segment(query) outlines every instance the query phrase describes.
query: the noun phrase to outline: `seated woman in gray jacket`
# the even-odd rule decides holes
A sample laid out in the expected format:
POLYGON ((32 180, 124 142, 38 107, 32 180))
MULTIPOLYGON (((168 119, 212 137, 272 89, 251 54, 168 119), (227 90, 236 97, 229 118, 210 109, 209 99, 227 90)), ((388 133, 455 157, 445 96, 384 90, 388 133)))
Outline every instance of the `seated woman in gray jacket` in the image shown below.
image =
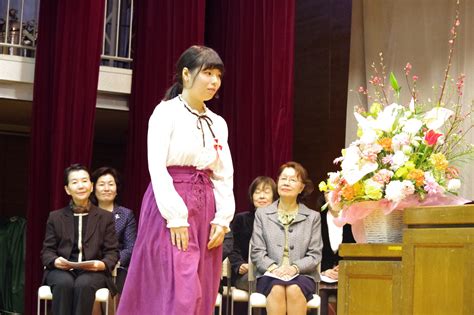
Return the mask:
POLYGON ((319 276, 317 265, 321 262, 322 252, 321 225, 319 213, 306 207, 300 202, 313 192, 314 187, 304 167, 296 162, 287 162, 281 166, 278 173, 277 188, 280 198, 269 206, 257 210, 255 215, 254 228, 251 241, 251 260, 256 265, 257 291, 267 296, 267 311, 268 315, 279 314, 306 314, 306 305, 315 291, 319 276))

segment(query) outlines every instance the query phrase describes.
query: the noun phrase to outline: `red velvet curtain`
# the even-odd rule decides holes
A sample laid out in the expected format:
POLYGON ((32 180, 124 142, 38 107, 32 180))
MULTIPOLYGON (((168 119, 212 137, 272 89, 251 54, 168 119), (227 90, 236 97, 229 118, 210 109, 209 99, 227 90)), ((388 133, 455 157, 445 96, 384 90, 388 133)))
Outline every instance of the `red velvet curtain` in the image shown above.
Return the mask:
POLYGON ((28 191, 26 272, 25 301, 25 314, 36 314, 36 293, 39 286, 43 270, 39 257, 45 230, 45 225, 49 211, 65 206, 66 196, 63 186, 63 169, 72 163, 90 164, 92 151, 93 135, 99 66, 103 31, 104 0, 59 1, 51 0, 42 0, 40 6, 39 29, 40 34, 37 46, 33 106, 28 191))
POLYGON ((143 195, 149 182, 149 177, 147 161, 147 131, 149 118, 154 108, 162 99, 167 88, 172 84, 176 62, 183 51, 193 44, 203 44, 204 37, 205 0, 188 1, 184 0, 141 0, 136 2, 135 19, 135 32, 133 58, 133 69, 132 90, 130 98, 129 127, 126 164, 125 165, 125 179, 124 204, 138 213, 143 195))
POLYGON ((219 98, 212 107, 223 115, 229 125, 229 138, 235 169, 234 190, 238 212, 248 210, 247 191, 251 182, 256 176, 265 175, 274 177, 279 166, 292 158, 293 130, 293 71, 295 0, 239 0, 208 0, 206 16, 206 44, 216 49, 223 59, 226 67, 226 72, 219 98))

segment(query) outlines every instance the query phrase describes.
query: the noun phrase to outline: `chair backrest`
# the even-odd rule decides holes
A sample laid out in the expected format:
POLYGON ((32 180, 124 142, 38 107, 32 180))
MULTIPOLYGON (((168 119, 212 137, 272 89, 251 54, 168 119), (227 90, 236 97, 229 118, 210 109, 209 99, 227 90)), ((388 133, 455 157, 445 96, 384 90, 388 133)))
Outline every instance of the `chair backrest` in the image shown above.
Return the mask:
POLYGON ((231 268, 229 259, 228 257, 223 261, 222 266, 221 278, 230 278, 231 274, 231 268))
POLYGON ((112 275, 114 281, 115 283, 115 278, 117 277, 117 273, 120 266, 120 261, 118 262, 117 263, 112 271, 111 275, 112 275))

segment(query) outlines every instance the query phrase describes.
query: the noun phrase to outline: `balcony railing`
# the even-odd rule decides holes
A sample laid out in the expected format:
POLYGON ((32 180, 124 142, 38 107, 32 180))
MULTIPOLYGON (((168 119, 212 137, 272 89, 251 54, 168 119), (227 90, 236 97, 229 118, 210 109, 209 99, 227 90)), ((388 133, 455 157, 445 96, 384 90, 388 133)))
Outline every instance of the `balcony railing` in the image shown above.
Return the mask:
POLYGON ((132 60, 131 55, 131 40, 133 35, 132 31, 133 19, 133 0, 107 0, 106 3, 104 15, 104 30, 102 56, 102 65, 124 68, 130 68, 132 60))
MULTIPOLYGON (((25 57, 34 58, 38 34, 38 26, 39 0, 7 0, 5 1, 0 1, 0 54, 14 55, 25 57)), ((131 55, 131 46, 133 18, 133 0, 106 0, 104 15, 104 30, 101 59, 101 65, 106 66, 130 69, 132 60, 131 55)))
POLYGON ((0 2, 0 54, 16 55, 26 57, 34 57, 36 48, 38 11, 39 2, 35 0, 8 0, 0 2))

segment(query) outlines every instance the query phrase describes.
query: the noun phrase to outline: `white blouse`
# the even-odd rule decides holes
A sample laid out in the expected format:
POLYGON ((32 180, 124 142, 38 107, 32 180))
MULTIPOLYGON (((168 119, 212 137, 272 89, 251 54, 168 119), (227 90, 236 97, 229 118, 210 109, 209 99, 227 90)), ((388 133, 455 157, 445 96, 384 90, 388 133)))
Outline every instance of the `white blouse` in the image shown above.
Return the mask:
POLYGON ((211 126, 220 147, 216 150, 214 138, 206 122, 201 118, 202 125, 198 123, 198 118, 189 111, 200 114, 191 108, 179 96, 168 101, 162 101, 155 109, 149 120, 147 143, 148 149, 148 165, 155 198, 159 209, 162 215, 167 221, 167 228, 188 226, 188 210, 183 200, 174 188, 172 178, 167 170, 167 166, 193 166, 200 170, 208 169, 212 170, 211 179, 214 185, 214 191, 216 203, 216 213, 214 218, 211 222, 228 228, 235 211, 235 202, 233 192, 233 166, 229 147, 227 142, 228 138, 228 130, 225 120, 205 107, 205 111, 200 115, 207 115, 212 121, 211 126), (205 147, 203 147, 203 132, 204 134, 205 147))

